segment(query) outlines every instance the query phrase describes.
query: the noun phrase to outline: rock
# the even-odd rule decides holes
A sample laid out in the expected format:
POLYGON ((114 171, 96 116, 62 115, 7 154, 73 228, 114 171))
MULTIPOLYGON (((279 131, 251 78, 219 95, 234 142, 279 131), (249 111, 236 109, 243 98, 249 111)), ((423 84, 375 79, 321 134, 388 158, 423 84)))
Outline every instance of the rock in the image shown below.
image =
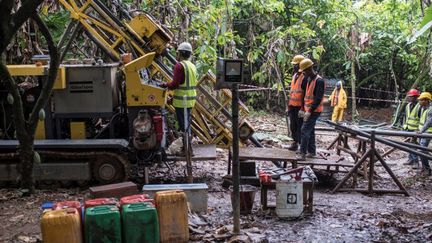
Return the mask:
POLYGON ((189 226, 189 231, 193 233, 202 235, 205 234, 205 231, 198 229, 194 228, 193 226, 189 226))
POLYGON ((235 235, 230 238, 228 242, 231 243, 252 243, 252 241, 248 235, 246 235, 240 234, 242 235, 235 235))
POLYGON ((337 224, 330 224, 330 227, 333 228, 341 228, 344 226, 337 224))
POLYGON ((276 136, 277 139, 284 142, 290 141, 294 140, 293 139, 285 135, 279 134, 276 136))
POLYGON ((18 236, 17 239, 22 242, 37 242, 37 238, 36 240, 35 238, 21 235, 22 236, 18 236))
POLYGON ((23 213, 22 215, 18 215, 13 217, 8 220, 11 222, 16 222, 23 218, 24 217, 23 213))
POLYGON ((191 224, 197 226, 206 226, 208 223, 204 221, 201 217, 196 214, 191 214, 193 213, 189 214, 189 224, 191 224))

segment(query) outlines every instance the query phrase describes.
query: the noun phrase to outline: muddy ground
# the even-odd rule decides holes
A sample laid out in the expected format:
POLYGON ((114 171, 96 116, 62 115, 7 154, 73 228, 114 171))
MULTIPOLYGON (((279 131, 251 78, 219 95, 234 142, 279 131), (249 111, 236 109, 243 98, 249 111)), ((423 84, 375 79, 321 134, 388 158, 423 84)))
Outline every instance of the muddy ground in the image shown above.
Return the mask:
MULTIPOLYGON (((222 187, 222 178, 226 173, 227 153, 223 150, 218 150, 218 160, 196 163, 193 169, 197 181, 207 183, 209 187, 208 213, 200 215, 190 214, 191 240, 198 242, 232 241, 245 242, 432 242, 432 177, 426 178, 417 175, 417 171, 403 164, 407 157, 405 153, 396 150, 386 161, 407 188, 411 196, 395 195, 365 195, 358 193, 341 193, 331 194, 330 191, 337 181, 344 177, 342 172, 332 177, 317 171, 317 175, 322 175, 314 193, 314 212, 312 216, 290 220, 278 219, 273 211, 260 209, 259 193, 257 193, 252 215, 241 217, 242 236, 231 236, 232 222, 230 196, 229 191, 222 187)), ((41 213, 40 206, 44 201, 81 200, 89 194, 85 188, 49 189, 39 189, 35 195, 22 198, 16 189, 7 188, 0 191, 0 242, 36 242, 41 240, 39 221, 41 213)), ((283 147, 289 143, 282 134, 286 131, 284 118, 276 115, 254 114, 250 120, 265 141, 266 146, 283 147)), ((171 172, 164 167, 156 168, 153 173, 155 182, 166 182, 183 181, 184 165, 176 164, 171 172)), ((393 183, 382 167, 377 166, 376 187, 395 188, 393 183)), ((324 148, 334 139, 335 133, 329 132, 317 132, 318 147, 324 148)), ((360 185, 366 185, 366 181, 360 177, 360 185)), ((382 145, 378 145, 381 150, 386 149, 382 145)), ((272 193, 269 199, 274 200, 272 193)))

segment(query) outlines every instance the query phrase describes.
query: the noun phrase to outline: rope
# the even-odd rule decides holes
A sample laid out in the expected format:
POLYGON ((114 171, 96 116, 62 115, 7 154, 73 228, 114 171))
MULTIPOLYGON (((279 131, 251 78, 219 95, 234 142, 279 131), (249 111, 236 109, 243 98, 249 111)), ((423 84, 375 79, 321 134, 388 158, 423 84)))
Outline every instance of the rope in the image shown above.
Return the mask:
MULTIPOLYGON (((244 84, 240 84, 239 87, 244 87, 247 89, 239 89, 239 91, 247 91, 264 90, 277 90, 277 88, 269 88, 252 85, 244 84)), ((373 91, 379 92, 392 94, 396 94, 397 93, 393 91, 389 91, 378 89, 362 87, 358 87, 357 89, 373 91)), ((347 90, 351 90, 351 87, 343 87, 347 90)))
MULTIPOLYGON (((251 85, 243 84, 241 84, 238 86, 245 87, 244 89, 240 89, 237 91, 241 92, 260 91, 264 91, 268 90, 277 91, 277 88, 268 88, 251 85)), ((392 100, 375 98, 371 98, 365 97, 366 98, 360 97, 356 97, 356 100, 363 100, 380 102, 395 103, 399 103, 402 101, 400 100, 392 100)), ((358 88, 361 89, 375 91, 377 91, 389 93, 394 93, 396 92, 380 90, 376 89, 368 88, 358 88)), ((347 98, 351 99, 353 97, 349 96, 347 98)), ((349 89, 351 88, 346 88, 349 89)))

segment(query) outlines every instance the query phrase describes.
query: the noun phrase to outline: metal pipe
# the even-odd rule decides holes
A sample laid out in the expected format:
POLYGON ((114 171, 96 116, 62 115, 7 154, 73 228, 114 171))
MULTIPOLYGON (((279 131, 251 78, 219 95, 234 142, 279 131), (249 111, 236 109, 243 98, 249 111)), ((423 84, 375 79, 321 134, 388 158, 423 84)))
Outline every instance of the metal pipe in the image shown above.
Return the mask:
MULTIPOLYGON (((406 152, 415 154, 419 156, 425 157, 430 160, 432 160, 432 156, 428 154, 423 153, 413 149, 409 148, 406 147, 397 143, 384 139, 379 137, 375 137, 375 140, 386 145, 394 147, 398 149, 406 152)), ((363 133, 366 135, 361 135, 366 137, 367 135, 370 139, 370 135, 368 135, 368 133, 363 133)))
MULTIPOLYGON (((432 160, 432 156, 428 154, 423 153, 407 147, 386 139, 379 137, 375 136, 375 140, 381 143, 398 149, 406 152, 416 154, 416 155, 424 157, 430 160, 432 160)), ((325 121, 329 124, 332 125, 338 130, 353 134, 355 134, 371 139, 372 137, 370 134, 362 130, 357 130, 335 123, 331 121, 325 121)))
POLYGON ((400 144, 400 145, 410 147, 410 148, 423 150, 429 152, 431 152, 432 154, 432 149, 427 148, 429 147, 424 147, 420 145, 412 143, 405 142, 401 141, 397 141, 390 139, 383 138, 383 139, 400 144))
MULTIPOLYGON (((384 130, 366 129, 359 129, 361 131, 370 133, 371 131, 375 131, 375 134, 378 135, 393 136, 410 137, 423 138, 427 138, 432 139, 432 134, 428 133, 407 132, 405 131, 390 131, 384 130)), ((358 129, 353 129, 353 130, 357 130, 358 129)))

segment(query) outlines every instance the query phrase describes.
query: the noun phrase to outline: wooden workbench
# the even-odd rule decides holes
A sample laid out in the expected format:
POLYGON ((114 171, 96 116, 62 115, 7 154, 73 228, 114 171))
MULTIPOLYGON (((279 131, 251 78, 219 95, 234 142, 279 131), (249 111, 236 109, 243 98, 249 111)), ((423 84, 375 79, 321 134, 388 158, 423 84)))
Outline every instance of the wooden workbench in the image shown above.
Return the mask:
MULTIPOLYGON (((288 162, 292 164, 292 168, 297 168, 297 163, 299 159, 299 155, 292 151, 286 149, 268 148, 244 147, 246 148, 239 148, 239 161, 251 160, 254 161, 269 161, 277 163, 278 162, 282 162, 284 163, 283 167, 286 168, 288 162)), ((230 150, 228 160, 228 174, 230 174, 231 165, 232 161, 232 153, 230 150)))

